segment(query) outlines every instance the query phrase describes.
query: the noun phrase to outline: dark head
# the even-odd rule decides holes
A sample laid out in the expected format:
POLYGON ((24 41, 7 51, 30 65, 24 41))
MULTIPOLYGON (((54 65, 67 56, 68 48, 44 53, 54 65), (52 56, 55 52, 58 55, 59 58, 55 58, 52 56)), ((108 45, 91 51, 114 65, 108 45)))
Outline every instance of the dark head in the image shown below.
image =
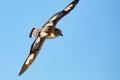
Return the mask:
POLYGON ((55 36, 59 37, 57 36, 63 36, 62 31, 60 29, 56 28, 55 27, 54 31, 55 36))

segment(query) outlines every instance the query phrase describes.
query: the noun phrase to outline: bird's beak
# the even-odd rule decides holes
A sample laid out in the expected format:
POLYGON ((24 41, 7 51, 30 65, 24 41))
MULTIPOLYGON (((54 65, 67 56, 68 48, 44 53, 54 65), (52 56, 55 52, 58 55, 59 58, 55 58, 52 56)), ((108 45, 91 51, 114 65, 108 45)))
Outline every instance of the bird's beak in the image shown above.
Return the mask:
POLYGON ((62 32, 60 35, 63 37, 63 36, 62 32))

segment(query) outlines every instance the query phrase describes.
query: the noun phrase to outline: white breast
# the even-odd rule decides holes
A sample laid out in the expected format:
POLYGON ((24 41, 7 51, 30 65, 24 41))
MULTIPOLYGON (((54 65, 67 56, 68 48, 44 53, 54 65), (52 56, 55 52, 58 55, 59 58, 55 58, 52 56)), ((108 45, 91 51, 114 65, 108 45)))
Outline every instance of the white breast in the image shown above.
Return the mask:
POLYGON ((53 33, 49 36, 47 37, 49 38, 55 38, 56 37, 53 33))

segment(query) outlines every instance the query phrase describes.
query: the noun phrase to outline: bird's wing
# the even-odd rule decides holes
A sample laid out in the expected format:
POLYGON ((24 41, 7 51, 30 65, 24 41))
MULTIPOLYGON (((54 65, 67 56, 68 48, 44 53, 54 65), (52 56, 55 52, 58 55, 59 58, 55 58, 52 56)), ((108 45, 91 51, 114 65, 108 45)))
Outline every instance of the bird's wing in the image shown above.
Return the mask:
POLYGON ((75 6, 76 6, 79 1, 80 0, 75 0, 71 2, 68 6, 64 8, 65 9, 61 11, 52 16, 47 23, 49 22, 53 22, 54 24, 55 25, 56 25, 58 21, 66 15, 72 10, 73 10, 75 6))
POLYGON ((46 39, 46 37, 41 37, 39 35, 33 43, 31 47, 30 53, 23 65, 19 74, 19 76, 25 72, 33 62, 38 54, 43 44, 46 39))

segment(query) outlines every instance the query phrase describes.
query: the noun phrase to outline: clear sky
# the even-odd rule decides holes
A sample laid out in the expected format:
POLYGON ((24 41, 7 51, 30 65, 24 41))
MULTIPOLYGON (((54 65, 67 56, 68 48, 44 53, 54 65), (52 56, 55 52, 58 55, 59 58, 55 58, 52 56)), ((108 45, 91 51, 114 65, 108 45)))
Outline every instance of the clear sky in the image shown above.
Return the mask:
POLYGON ((40 28, 48 21, 51 16, 60 11, 64 9, 69 3, 74 0, 0 0, 0 56, 0 80, 120 80, 120 0, 81 0, 75 8, 66 16, 61 20, 59 22, 56 27, 62 30, 64 37, 58 37, 54 39, 47 39, 44 44, 39 54, 34 62, 24 74, 20 76, 17 76, 21 68, 29 53, 30 48, 35 38, 29 38, 29 33, 33 27, 40 28))

